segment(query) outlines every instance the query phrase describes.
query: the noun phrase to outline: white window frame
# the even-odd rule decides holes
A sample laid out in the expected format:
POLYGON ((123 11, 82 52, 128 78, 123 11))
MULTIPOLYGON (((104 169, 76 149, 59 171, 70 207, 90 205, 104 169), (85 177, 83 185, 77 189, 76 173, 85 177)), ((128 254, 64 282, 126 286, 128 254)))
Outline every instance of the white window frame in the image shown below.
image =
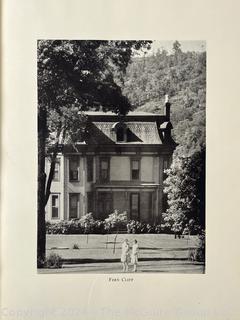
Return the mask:
POLYGON ((51 195, 51 220, 58 220, 60 217, 60 194, 58 193, 54 193, 52 194, 51 195), (53 197, 57 197, 58 205, 59 206, 55 206, 53 207, 53 197), (57 217, 54 217, 53 214, 53 208, 56 208, 58 209, 58 213, 57 217))

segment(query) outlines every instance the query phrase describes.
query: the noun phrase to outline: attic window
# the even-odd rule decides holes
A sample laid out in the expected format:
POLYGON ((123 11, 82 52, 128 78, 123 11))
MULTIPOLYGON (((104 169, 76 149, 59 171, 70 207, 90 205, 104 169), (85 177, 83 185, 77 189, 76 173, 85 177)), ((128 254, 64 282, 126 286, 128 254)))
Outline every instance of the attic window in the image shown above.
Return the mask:
POLYGON ((126 142, 127 140, 127 127, 125 123, 121 122, 116 122, 118 123, 115 123, 112 127, 113 134, 115 135, 115 141, 118 142, 126 142))
POLYGON ((126 139, 124 139, 125 133, 125 131, 123 127, 119 127, 117 130, 116 134, 116 138, 117 142, 122 142, 126 139))

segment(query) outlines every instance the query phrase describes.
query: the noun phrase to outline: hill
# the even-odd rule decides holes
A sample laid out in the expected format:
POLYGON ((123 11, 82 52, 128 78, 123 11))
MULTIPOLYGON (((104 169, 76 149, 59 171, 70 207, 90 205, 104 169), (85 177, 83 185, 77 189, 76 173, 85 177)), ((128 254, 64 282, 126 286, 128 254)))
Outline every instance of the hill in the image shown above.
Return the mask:
POLYGON ((206 97, 206 52, 182 52, 180 43, 176 41, 173 45, 173 53, 169 54, 166 50, 158 50, 156 54, 151 56, 133 59, 131 64, 128 66, 123 86, 123 92, 128 98, 136 111, 144 111, 156 113, 161 112, 160 108, 164 106, 165 93, 169 95, 171 104, 171 118, 174 128, 173 134, 176 141, 179 145, 177 152, 185 156, 191 155, 196 151, 201 149, 205 144, 205 119, 206 97))

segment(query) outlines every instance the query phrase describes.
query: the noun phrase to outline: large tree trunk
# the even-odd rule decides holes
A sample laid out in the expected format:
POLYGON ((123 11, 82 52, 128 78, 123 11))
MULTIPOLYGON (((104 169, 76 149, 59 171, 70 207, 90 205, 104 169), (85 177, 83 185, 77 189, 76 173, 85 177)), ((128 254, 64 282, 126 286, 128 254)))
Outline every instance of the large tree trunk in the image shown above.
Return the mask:
POLYGON ((50 169, 48 177, 48 179, 46 179, 46 183, 45 200, 45 207, 49 199, 51 192, 51 186, 54 176, 55 167, 56 163, 58 148, 58 144, 57 142, 54 148, 54 151, 51 157, 51 162, 50 169))
POLYGON ((46 138, 46 112, 45 108, 39 108, 38 121, 38 213, 37 236, 37 264, 38 268, 44 267, 43 266, 45 258, 46 240, 45 212, 45 186, 46 182, 45 165, 45 160, 46 138))

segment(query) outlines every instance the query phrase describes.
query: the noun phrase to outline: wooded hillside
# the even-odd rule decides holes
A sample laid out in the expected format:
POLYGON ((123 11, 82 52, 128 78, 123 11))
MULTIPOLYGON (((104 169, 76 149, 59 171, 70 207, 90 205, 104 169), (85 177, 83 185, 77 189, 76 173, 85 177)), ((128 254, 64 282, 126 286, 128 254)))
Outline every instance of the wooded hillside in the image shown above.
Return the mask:
POLYGON ((185 156, 192 155, 195 151, 199 151, 205 144, 205 117, 206 95, 206 52, 182 52, 180 43, 177 40, 173 45, 173 52, 171 54, 164 50, 158 50, 157 53, 151 56, 134 58, 128 67, 123 86, 123 92, 128 98, 135 109, 150 112, 159 113, 163 111, 164 102, 165 94, 168 94, 171 102, 171 119, 174 129, 173 133, 176 141, 179 145, 176 152, 185 156))

